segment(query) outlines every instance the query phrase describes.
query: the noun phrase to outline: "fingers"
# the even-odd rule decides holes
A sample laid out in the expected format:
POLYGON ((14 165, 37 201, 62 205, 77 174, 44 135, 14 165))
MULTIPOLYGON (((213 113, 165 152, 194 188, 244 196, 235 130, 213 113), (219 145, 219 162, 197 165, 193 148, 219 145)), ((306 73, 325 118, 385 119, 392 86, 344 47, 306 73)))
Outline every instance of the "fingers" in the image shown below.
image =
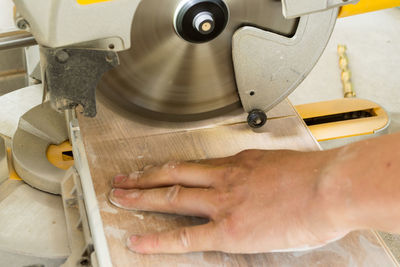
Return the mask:
POLYGON ((208 159, 192 161, 194 163, 206 165, 215 166, 219 166, 232 163, 234 160, 234 156, 229 156, 231 157, 218 158, 208 159))
POLYGON ((136 189, 131 190, 115 189, 110 192, 110 201, 115 205, 121 208, 134 210, 151 211, 203 217, 213 217, 216 212, 215 204, 213 205, 214 194, 212 189, 186 188, 176 185, 172 187, 168 187, 144 190, 136 189))
POLYGON ((139 236, 132 236, 128 239, 127 244, 128 248, 134 252, 146 254, 158 254, 163 253, 172 254, 192 252, 216 250, 219 246, 217 243, 218 241, 217 228, 213 222, 202 225, 183 228, 168 232, 139 236))
POLYGON ((128 189, 133 188, 142 188, 140 189, 159 187, 169 186, 177 184, 188 187, 210 187, 222 171, 220 167, 208 165, 192 163, 175 163, 171 162, 159 167, 152 167, 142 172, 137 172, 133 173, 128 176, 124 175, 118 175, 114 177, 113 184, 114 188, 128 189))

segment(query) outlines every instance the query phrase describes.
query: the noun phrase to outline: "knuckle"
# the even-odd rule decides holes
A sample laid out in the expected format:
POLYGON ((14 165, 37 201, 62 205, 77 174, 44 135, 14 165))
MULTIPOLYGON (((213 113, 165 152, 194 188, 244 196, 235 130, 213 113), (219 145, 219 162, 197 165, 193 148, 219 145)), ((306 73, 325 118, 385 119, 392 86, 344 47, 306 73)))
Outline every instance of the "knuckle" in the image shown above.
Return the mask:
POLYGON ((165 178, 169 177, 170 179, 176 177, 176 176, 180 170, 181 172, 182 166, 183 164, 179 162, 175 161, 170 161, 172 162, 168 162, 161 166, 159 170, 160 171, 160 175, 165 178))
POLYGON ((231 201, 231 193, 227 191, 222 191, 217 194, 217 199, 218 203, 222 204, 222 205, 226 204, 230 199, 231 201))
POLYGON ((217 192, 214 197, 208 210, 208 214, 209 218, 215 221, 217 221, 221 218, 223 218, 226 211, 228 209, 231 207, 231 198, 230 193, 226 192, 217 192))
POLYGON ((222 232, 226 242, 231 241, 239 240, 240 238, 240 230, 239 228, 240 224, 237 219, 236 221, 231 214, 227 214, 224 218, 220 220, 219 225, 220 231, 222 232))
POLYGON ((208 216, 210 220, 214 221, 219 220, 217 219, 221 216, 220 215, 223 211, 224 210, 217 205, 213 205, 208 209, 207 216, 208 216))
POLYGON ((265 154, 265 152, 261 150, 253 149, 249 149, 243 151, 238 154, 237 155, 237 162, 245 165, 246 166, 251 166, 255 164, 253 163, 258 163, 262 158, 265 154))
POLYGON ((137 183, 137 184, 143 181, 142 180, 143 171, 135 171, 137 172, 130 173, 128 177, 129 181, 132 182, 137 183))
POLYGON ((238 167, 234 165, 230 164, 226 166, 225 169, 223 176, 224 182, 226 182, 230 180, 237 172, 238 171, 238 167))
POLYGON ((178 242, 182 247, 186 249, 190 248, 191 244, 191 238, 190 233, 188 228, 183 228, 178 231, 178 242))
POLYGON ((231 185, 227 185, 225 186, 228 187, 223 190, 217 192, 216 195, 215 200, 216 214, 219 218, 221 215, 225 217, 228 211, 236 207, 246 199, 247 193, 242 190, 241 186, 231 185))
POLYGON ((148 249, 150 249, 150 251, 154 251, 157 250, 160 246, 160 236, 158 235, 153 235, 149 241, 151 242, 148 242, 148 249))
POLYGON ((155 168, 155 166, 151 165, 147 165, 143 167, 143 172, 146 171, 147 171, 151 170, 155 168))
POLYGON ((253 149, 248 149, 244 150, 238 153, 237 156, 242 157, 248 156, 248 155, 253 153, 255 150, 253 149))
POLYGON ((240 177, 242 171, 241 170, 240 166, 234 165, 235 164, 230 164, 226 166, 225 166, 223 174, 222 172, 221 181, 220 179, 222 188, 225 188, 225 190, 230 191, 232 187, 236 184, 237 180, 237 177, 240 177))
POLYGON ((230 188, 230 192, 235 201, 243 201, 243 198, 247 196, 249 193, 248 188, 244 182, 244 185, 242 180, 243 179, 239 180, 237 184, 236 184, 230 188))
POLYGON ((167 198, 167 202, 172 205, 176 205, 179 201, 179 197, 180 193, 182 187, 179 185, 175 185, 169 188, 166 196, 167 198))
POLYGON ((165 163, 162 167, 163 170, 172 171, 170 170, 175 170, 180 164, 180 162, 175 161, 172 161, 165 163))

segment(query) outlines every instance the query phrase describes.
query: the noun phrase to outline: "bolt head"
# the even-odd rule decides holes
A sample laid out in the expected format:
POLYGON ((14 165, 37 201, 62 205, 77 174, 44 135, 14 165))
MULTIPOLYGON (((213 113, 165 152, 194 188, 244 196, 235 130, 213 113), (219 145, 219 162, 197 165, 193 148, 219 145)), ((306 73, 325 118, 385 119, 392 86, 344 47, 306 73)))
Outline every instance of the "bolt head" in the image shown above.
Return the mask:
POLYGON ((266 113, 262 110, 258 109, 254 109, 256 110, 252 110, 248 115, 247 120, 249 126, 254 129, 263 127, 266 123, 267 121, 267 117, 266 113))
POLYGON ((57 61, 57 62, 62 63, 66 63, 68 61, 69 57, 69 55, 67 51, 63 50, 58 50, 60 51, 57 51, 55 56, 57 61))
POLYGON ((20 19, 16 22, 16 26, 20 29, 23 30, 27 30, 29 27, 29 23, 24 19, 20 19))

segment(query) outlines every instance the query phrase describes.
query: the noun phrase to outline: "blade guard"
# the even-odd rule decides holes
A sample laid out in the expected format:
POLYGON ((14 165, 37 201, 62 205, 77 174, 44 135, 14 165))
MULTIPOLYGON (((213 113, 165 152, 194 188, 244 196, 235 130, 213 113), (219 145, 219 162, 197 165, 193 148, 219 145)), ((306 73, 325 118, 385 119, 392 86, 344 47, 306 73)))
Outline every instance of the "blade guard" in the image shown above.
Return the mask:
POLYGON ((298 28, 294 36, 290 38, 253 27, 243 27, 236 31, 233 37, 233 58, 236 80, 239 94, 243 108, 246 112, 250 112, 254 110, 262 110, 266 112, 274 107, 289 95, 305 78, 310 72, 315 65, 322 54, 332 33, 338 13, 338 9, 333 9, 305 16, 300 18, 298 28))

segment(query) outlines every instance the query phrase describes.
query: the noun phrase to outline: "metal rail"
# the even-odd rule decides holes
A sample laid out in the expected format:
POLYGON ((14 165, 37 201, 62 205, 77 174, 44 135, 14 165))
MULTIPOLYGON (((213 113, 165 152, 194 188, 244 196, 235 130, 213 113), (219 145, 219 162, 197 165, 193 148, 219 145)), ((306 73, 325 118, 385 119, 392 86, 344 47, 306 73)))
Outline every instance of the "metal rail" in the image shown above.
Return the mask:
POLYGON ((37 44, 35 39, 29 32, 23 31, 18 30, 18 31, 7 32, 5 33, 0 33, 0 51, 3 50, 15 48, 24 47, 35 45, 37 44))

